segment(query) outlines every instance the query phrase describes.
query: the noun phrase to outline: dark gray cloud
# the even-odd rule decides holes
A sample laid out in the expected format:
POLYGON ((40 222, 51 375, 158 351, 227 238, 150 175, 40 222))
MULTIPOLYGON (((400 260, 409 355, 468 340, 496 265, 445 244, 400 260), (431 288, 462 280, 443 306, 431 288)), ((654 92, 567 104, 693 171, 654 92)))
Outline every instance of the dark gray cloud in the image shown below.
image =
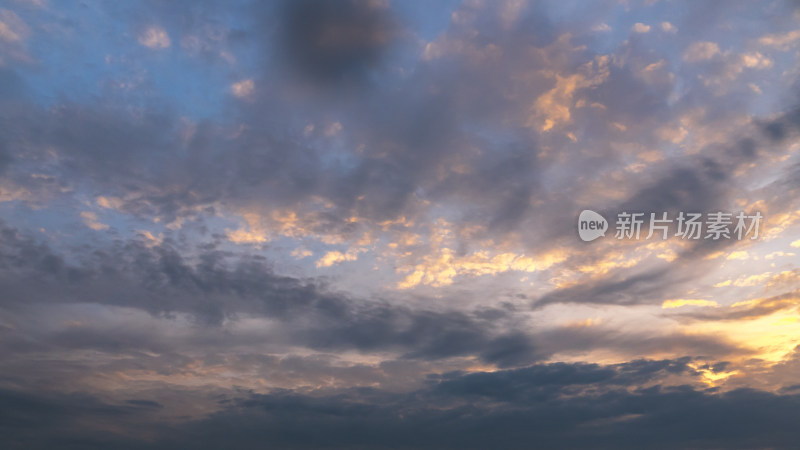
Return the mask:
MULTIPOLYGON (((111 247, 71 255, 72 263, 43 243, 5 226, 0 232, 4 239, 0 249, 0 284, 5 294, 0 306, 23 315, 37 314, 31 308, 75 304, 94 304, 137 309, 168 320, 176 314, 188 314, 201 328, 222 327, 226 320, 236 321, 245 316, 278 320, 281 324, 276 332, 258 337, 236 337, 236 343, 249 344, 299 345, 320 351, 396 352, 402 359, 437 360, 455 357, 471 357, 505 368, 534 363, 561 352, 578 352, 601 348, 639 356, 659 348, 696 355, 725 355, 737 352, 733 347, 715 337, 625 334, 601 328, 545 330, 527 329, 508 311, 498 308, 488 315, 486 309, 413 308, 383 299, 361 299, 334 291, 319 280, 276 275, 264 257, 227 254, 212 247, 190 251, 197 255, 190 260, 181 255, 172 241, 151 248, 138 241, 119 241, 111 247)), ((110 329, 101 325, 62 329, 39 340, 39 350, 91 349, 106 352, 169 352, 177 350, 167 338, 135 327, 110 329)), ((608 297, 623 289, 620 284, 560 292, 561 297, 543 298, 540 302, 582 302, 635 303, 608 297)), ((31 333, 7 330, 8 352, 37 350, 26 337, 31 333)), ((197 345, 222 345, 230 337, 199 334, 193 338, 197 345)))
POLYGON ((278 54, 288 62, 294 74, 327 87, 366 82, 370 71, 377 69, 400 32, 397 20, 387 8, 378 3, 364 0, 337 0, 332 2, 311 0, 284 1, 278 8, 276 22, 279 37, 274 41, 279 45, 278 54))
POLYGON ((245 408, 210 419, 198 427, 208 431, 206 438, 212 438, 215 422, 229 423, 235 420, 242 425, 239 429, 240 445, 247 446, 248 429, 254 434, 253 439, 270 439, 298 448, 359 448, 529 448, 532 444, 540 448, 714 448, 751 448, 766 445, 775 448, 791 448, 798 435, 791 420, 800 407, 797 396, 778 396, 764 392, 743 390, 719 395, 686 388, 651 388, 630 392, 618 390, 596 395, 561 397, 543 390, 532 396, 525 395, 524 388, 536 382, 512 378, 505 380, 517 389, 503 389, 498 393, 489 391, 485 398, 490 403, 507 400, 506 405, 485 409, 471 400, 460 405, 460 400, 470 399, 487 387, 478 381, 469 391, 438 398, 445 405, 457 404, 442 410, 429 407, 438 404, 423 395, 421 399, 427 407, 416 408, 417 402, 402 402, 392 407, 383 406, 391 403, 382 398, 375 402, 301 398, 290 396, 258 396, 244 404, 245 408), (305 438, 302 429, 316 429, 320 433, 305 438), (299 422, 289 419, 296 414, 304 418, 299 422), (284 412, 293 412, 288 418, 284 412))
POLYGON ((120 404, 110 404, 90 395, 78 393, 68 394, 1 390, 0 395, 2 406, 0 410, 0 430, 2 445, 10 449, 39 448, 98 448, 111 445, 115 448, 139 448, 147 444, 133 437, 150 427, 155 418, 151 413, 159 403, 149 400, 133 400, 120 404))
MULTIPOLYGON (((396 350, 411 358, 433 359, 475 355, 490 363, 513 365, 535 361, 539 356, 528 335, 512 330, 504 330, 496 315, 489 321, 469 312, 421 310, 381 301, 360 301, 332 291, 311 279, 301 279, 276 275, 262 257, 239 258, 229 263, 223 252, 211 249, 198 254, 197 263, 190 263, 168 243, 150 248, 137 241, 120 242, 111 248, 95 250, 79 257, 85 259, 82 265, 71 264, 48 247, 5 226, 1 231, 4 239, 0 249, 0 284, 6 294, 1 306, 19 311, 36 303, 52 305, 83 302, 136 308, 158 316, 187 312, 202 324, 220 326, 226 318, 235 320, 239 315, 248 314, 278 319, 285 323, 286 336, 291 342, 322 350, 356 349, 363 351, 396 350)), ((151 339, 137 331, 116 330, 113 336, 103 337, 111 330, 79 329, 66 330, 55 336, 54 345, 108 351, 118 351, 142 348, 160 352, 167 349, 157 338, 151 339)))
POLYGON ((677 316, 695 320, 712 321, 717 321, 751 319, 767 316, 778 311, 785 310, 796 310, 800 309, 800 303, 797 298, 800 298, 800 290, 792 291, 762 298, 752 299, 750 304, 741 307, 734 310, 726 310, 712 313, 706 312, 682 313, 677 316))
POLYGON ((167 427, 153 424, 151 401, 143 400, 114 405, 89 397, 3 392, 2 413, 5 431, 1 439, 8 448, 45 448, 56 443, 71 442, 84 448, 167 448, 190 445, 194 448, 217 448, 222 444, 239 448, 262 448, 266 441, 279 448, 528 448, 533 444, 538 448, 792 448, 798 437, 794 419, 800 412, 800 397, 745 389, 722 393, 683 386, 666 386, 658 383, 669 376, 696 376, 685 360, 639 361, 610 366, 583 364, 551 364, 491 373, 451 374, 430 380, 430 386, 410 394, 395 394, 371 389, 343 390, 334 395, 307 395, 287 390, 263 394, 240 393, 221 401, 222 410, 206 418, 167 427), (103 425, 87 428, 71 426, 102 414, 107 419, 103 425), (138 424, 151 422, 147 438, 132 433, 138 424), (656 383, 650 387, 633 387, 648 383, 656 383))
POLYGON ((540 307, 555 303, 592 303, 628 305, 632 304, 657 302, 658 294, 671 283, 661 270, 653 270, 645 273, 637 274, 623 273, 619 279, 607 278, 591 283, 559 289, 544 295, 533 303, 533 307, 540 307))

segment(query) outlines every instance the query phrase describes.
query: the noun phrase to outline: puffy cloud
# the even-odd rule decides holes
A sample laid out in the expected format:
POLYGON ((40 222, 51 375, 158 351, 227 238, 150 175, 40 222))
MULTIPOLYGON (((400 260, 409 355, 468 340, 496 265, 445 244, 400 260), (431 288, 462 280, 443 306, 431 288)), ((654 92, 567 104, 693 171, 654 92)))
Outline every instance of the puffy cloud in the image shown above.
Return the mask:
POLYGON ((253 93, 255 89, 255 85, 253 79, 247 79, 231 84, 231 90, 233 95, 239 98, 246 98, 250 97, 253 93))
POLYGON ((711 59, 721 53, 717 43, 705 41, 693 42, 684 52, 683 59, 689 62, 697 62, 711 59))
POLYGON ((80 213, 80 215, 86 225, 90 228, 96 231, 107 230, 109 226, 100 222, 96 213, 91 211, 84 211, 80 213))
POLYGON ((406 289, 422 284, 434 286, 443 286, 452 284, 457 276, 464 275, 491 275, 509 271, 532 272, 546 270, 566 259, 567 255, 560 251, 556 251, 534 257, 505 253, 492 256, 484 252, 458 257, 454 253, 452 249, 444 248, 439 252, 426 257, 423 263, 408 269, 411 273, 402 281, 397 286, 402 289, 406 289))
POLYGON ((800 30, 793 30, 785 33, 777 33, 764 35, 758 39, 758 42, 763 45, 773 47, 777 47, 783 50, 788 49, 796 40, 800 39, 800 30))
POLYGON ((153 26, 146 29, 139 34, 138 41, 141 45, 155 49, 160 49, 169 47, 171 43, 170 39, 167 33, 163 28, 157 26, 153 26))
POLYGON ((678 31, 677 27, 676 27, 672 24, 670 22, 664 21, 665 22, 661 22, 660 27, 664 32, 671 33, 675 33, 678 31))
POLYGON ((328 267, 332 266, 341 262, 350 261, 354 261, 358 259, 358 251, 348 251, 344 253, 337 251, 330 251, 325 254, 316 264, 317 267, 328 267))
POLYGON ((592 31, 601 32, 608 32, 612 30, 612 29, 608 24, 604 23, 599 24, 592 27, 592 31))

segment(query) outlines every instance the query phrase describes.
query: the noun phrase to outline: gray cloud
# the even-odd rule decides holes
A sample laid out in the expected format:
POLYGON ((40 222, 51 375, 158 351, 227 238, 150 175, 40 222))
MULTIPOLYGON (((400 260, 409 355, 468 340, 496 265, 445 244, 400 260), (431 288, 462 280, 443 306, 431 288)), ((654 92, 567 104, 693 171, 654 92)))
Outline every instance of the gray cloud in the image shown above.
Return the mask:
POLYGON ((261 448, 266 441, 281 448, 492 448, 528 448, 533 444, 541 448, 709 448, 752 448, 766 445, 772 448, 791 448, 798 437, 793 419, 800 411, 800 402, 796 395, 778 395, 753 389, 722 393, 683 386, 628 387, 657 382, 668 376, 695 376, 684 360, 660 361, 637 361, 611 366, 580 364, 552 364, 492 373, 452 374, 431 381, 430 386, 410 394, 394 394, 373 390, 343 390, 335 395, 313 396, 284 390, 262 395, 242 393, 223 401, 221 411, 203 419, 168 427, 152 425, 149 440, 99 429, 76 428, 68 425, 102 413, 118 427, 133 430, 136 423, 149 421, 150 401, 144 400, 119 406, 88 398, 3 392, 4 442, 13 447, 44 448, 57 442, 74 442, 88 448, 112 445, 116 448, 167 448, 179 444, 201 448, 216 448, 222 443, 240 448, 261 448), (31 415, 47 420, 35 423, 25 418, 31 415))
POLYGON ((303 0, 284 2, 278 9, 279 18, 276 22, 279 36, 277 42, 280 47, 278 52, 298 75, 318 84, 340 86, 355 82, 364 83, 370 71, 377 68, 399 33, 399 25, 390 12, 378 4, 360 0, 345 0, 330 2, 303 0))

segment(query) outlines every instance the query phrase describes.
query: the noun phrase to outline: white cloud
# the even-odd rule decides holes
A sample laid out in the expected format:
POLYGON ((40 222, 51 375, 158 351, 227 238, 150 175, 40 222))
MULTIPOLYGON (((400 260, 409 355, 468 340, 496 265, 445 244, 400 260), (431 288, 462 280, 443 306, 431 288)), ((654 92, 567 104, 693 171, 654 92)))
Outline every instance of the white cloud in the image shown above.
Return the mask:
POLYGON ((7 10, 0 10, 0 39, 10 42, 19 42, 28 34, 29 30, 27 26, 14 12, 7 10))
POLYGON ((296 249, 291 252, 291 256, 295 257, 297 259, 302 259, 314 255, 312 254, 314 253, 307 249, 301 247, 296 249))
POLYGON ((782 34, 769 34, 760 38, 758 42, 763 45, 780 48, 785 50, 792 44, 800 38, 800 30, 795 30, 782 34))
POLYGON ((233 84, 231 88, 233 95, 239 98, 246 98, 250 96, 254 91, 254 83, 252 79, 246 79, 233 84))
POLYGON ((591 28, 593 29, 590 30, 597 32, 609 32, 613 29, 607 24, 605 23, 601 23, 591 28))
POLYGON ((111 197, 99 196, 95 199, 97 205, 103 208, 119 210, 123 204, 123 200, 117 197, 111 197))
POLYGON ((743 66, 748 68, 763 69, 771 67, 774 62, 759 52, 754 52, 752 53, 746 53, 741 56, 741 62, 743 66))
POLYGON ((98 218, 96 213, 89 211, 82 211, 80 215, 85 225, 94 230, 99 231, 108 229, 109 225, 99 222, 98 218))
POLYGON ((156 49, 169 47, 171 44, 170 38, 164 29, 156 26, 154 26, 149 28, 139 35, 138 42, 147 47, 156 49))
POLYGON ((357 250, 350 250, 345 253, 338 251, 332 251, 328 252, 316 263, 316 267, 320 268, 323 267, 329 267, 338 263, 348 261, 354 261, 358 259, 358 253, 361 251, 356 249, 357 250))
POLYGON ((330 124, 325 128, 324 132, 325 136, 330 137, 337 135, 343 128, 340 122, 337 121, 330 124))
POLYGON ((675 33, 678 31, 677 27, 676 27, 669 22, 666 22, 666 21, 661 23, 661 27, 662 31, 669 33, 675 33))
POLYGON ((632 31, 636 32, 637 33, 647 33, 649 32, 651 27, 648 25, 641 23, 637 23, 632 27, 632 31))
POLYGON ((701 41, 691 44, 684 53, 683 59, 690 62, 696 62, 711 59, 721 52, 717 44, 713 42, 701 41))
POLYGON ((765 256, 766 261, 767 260, 771 260, 776 258, 777 257, 791 256, 795 256, 795 253, 787 252, 777 251, 769 254, 765 256))
POLYGON ((749 259, 750 255, 747 251, 735 251, 728 255, 726 259, 729 260, 745 260, 749 259))

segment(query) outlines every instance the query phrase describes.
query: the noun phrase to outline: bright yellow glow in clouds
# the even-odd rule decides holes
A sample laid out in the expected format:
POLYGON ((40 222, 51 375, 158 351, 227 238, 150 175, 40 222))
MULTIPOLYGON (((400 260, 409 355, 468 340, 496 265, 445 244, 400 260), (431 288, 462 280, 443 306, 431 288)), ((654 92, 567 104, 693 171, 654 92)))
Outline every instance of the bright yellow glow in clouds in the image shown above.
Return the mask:
POLYGON ((461 275, 491 275, 512 270, 516 271, 533 272, 547 269, 556 264, 564 261, 567 257, 567 253, 561 249, 533 257, 509 253, 503 253, 491 257, 487 251, 476 252, 470 255, 459 257, 450 248, 445 248, 437 255, 429 255, 424 258, 424 262, 413 267, 410 274, 398 284, 398 288, 407 289, 422 284, 438 287, 452 284, 455 277, 461 275))
POLYGON ((577 73, 565 76, 554 74, 556 85, 537 99, 533 108, 535 113, 528 123, 529 127, 542 122, 541 131, 549 131, 558 125, 571 122, 571 115, 570 106, 577 90, 597 85, 603 82, 610 74, 608 66, 609 56, 597 56, 594 63, 588 62, 581 68, 583 73, 577 73))
MULTIPOLYGON (((740 348, 750 350, 759 358, 771 363, 776 363, 784 360, 786 356, 792 354, 796 346, 800 344, 800 315, 795 311, 781 311, 761 317, 737 320, 705 321, 690 324, 683 328, 684 333, 701 335, 718 334, 726 337, 740 348)), ((754 355, 747 355, 746 358, 750 358, 754 355)))
POLYGON ((703 375, 703 381, 710 386, 716 386, 720 381, 724 381, 731 376, 735 375, 740 372, 736 370, 724 372, 715 372, 707 368, 701 367, 701 364, 691 363, 689 366, 703 375))
POLYGON ((350 250, 345 253, 338 251, 332 251, 328 252, 316 263, 316 267, 329 267, 335 264, 342 262, 349 261, 353 261, 357 260, 359 252, 364 250, 354 249, 356 250, 350 250))
POLYGON ((662 309, 668 309, 679 308, 685 306, 715 307, 720 305, 716 302, 711 300, 699 299, 673 299, 669 300, 665 300, 662 304, 662 309))

